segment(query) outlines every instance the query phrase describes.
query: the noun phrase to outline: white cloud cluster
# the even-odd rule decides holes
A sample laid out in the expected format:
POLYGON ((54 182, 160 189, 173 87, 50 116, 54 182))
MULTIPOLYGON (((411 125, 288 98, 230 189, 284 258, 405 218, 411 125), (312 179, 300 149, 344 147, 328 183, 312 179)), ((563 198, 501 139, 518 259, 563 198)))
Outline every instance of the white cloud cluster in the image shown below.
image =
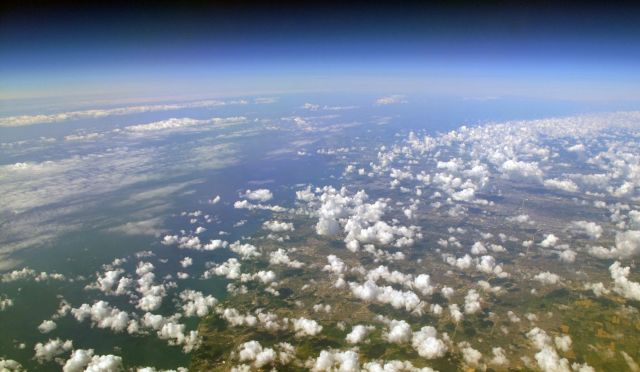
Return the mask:
POLYGON ((63 274, 42 272, 37 272, 34 270, 26 267, 21 269, 2 274, 2 282, 12 282, 22 280, 34 280, 38 282, 50 280, 58 280, 62 281, 67 279, 63 274))
POLYGON ((215 265, 205 272, 203 275, 204 279, 211 277, 211 275, 222 276, 226 277, 228 279, 239 279, 241 275, 241 263, 235 258, 231 258, 221 264, 215 265))
POLYGON ((246 190, 244 194, 240 195, 243 197, 249 200, 257 201, 262 202, 266 202, 272 199, 273 197, 273 193, 268 189, 257 189, 255 190, 246 190))
POLYGON ((136 321, 126 312, 110 306, 108 302, 100 300, 91 305, 84 303, 80 307, 71 309, 71 313, 80 323, 86 319, 90 319, 93 326, 104 329, 109 329, 115 332, 122 332, 126 330, 131 326, 134 330, 136 326, 136 321))
POLYGON ((263 229, 268 230, 274 232, 280 232, 295 231, 293 223, 282 222, 278 221, 265 221, 262 226, 263 226, 263 229))
POLYGON ((291 362, 295 356, 295 348, 290 344, 284 342, 274 345, 274 348, 264 347, 257 341, 248 341, 239 346, 237 355, 240 362, 251 362, 257 368, 263 368, 269 366, 273 366, 277 364, 285 365, 291 362))
POLYGON ((296 336, 314 336, 318 334, 322 331, 323 327, 314 320, 301 317, 302 318, 293 319, 291 320, 296 336))
POLYGON ((317 211, 319 219, 316 225, 316 231, 319 235, 334 236, 338 234, 343 230, 346 235, 344 239, 347 248, 352 251, 357 251, 361 244, 371 244, 392 245, 398 247, 412 246, 417 239, 422 237, 417 226, 411 226, 391 225, 380 219, 388 209, 387 203, 383 200, 378 200, 373 203, 366 203, 368 196, 363 190, 359 191, 353 196, 349 196, 345 187, 338 191, 332 187, 326 187, 317 191, 322 193, 319 198, 321 203, 317 211))
POLYGON ((96 282, 86 286, 87 289, 96 289, 101 291, 106 294, 121 295, 127 294, 129 287, 133 284, 133 280, 131 278, 123 277, 124 269, 114 269, 106 271, 102 274, 98 273, 96 275, 97 277, 96 282))
POLYGON ((54 339, 50 339, 47 343, 37 343, 34 347, 35 354, 34 358, 40 363, 42 363, 46 361, 50 361, 59 356, 65 353, 70 351, 73 347, 73 342, 69 340, 64 341, 59 338, 54 339))
POLYGON ((423 312, 425 305, 413 291, 405 291, 397 290, 390 286, 378 286, 373 280, 368 280, 361 284, 349 282, 349 286, 353 295, 357 298, 369 302, 377 302, 390 305, 396 309, 404 309, 409 312, 420 314, 423 312))
POLYGON ((603 228, 599 225, 593 222, 585 221, 573 221, 569 227, 577 233, 584 234, 588 236, 592 239, 599 239, 603 232, 603 228))
POLYGON ((70 358, 66 362, 63 367, 63 372, 80 372, 84 371, 89 372, 108 372, 122 370, 123 365, 122 357, 109 354, 110 355, 95 355, 93 349, 75 349, 72 353, 70 358))
POLYGON ((628 277, 630 274, 630 267, 622 267, 621 262, 615 261, 609 268, 610 273, 613 280, 614 284, 613 290, 620 295, 626 298, 631 300, 640 301, 640 283, 629 280, 628 277))
POLYGON ((18 362, 14 360, 10 359, 5 359, 1 357, 0 358, 0 371, 13 372, 20 372, 25 370, 22 365, 18 362))
POLYGON ((481 310, 480 296, 476 290, 470 289, 465 297, 465 301, 464 308, 466 314, 475 314, 481 310))
MULTIPOLYGON (((527 336, 534 346, 539 351, 534 355, 539 368, 544 372, 560 372, 581 371, 588 372, 595 370, 585 363, 581 364, 576 362, 570 365, 568 360, 560 356, 554 345, 554 340, 542 329, 535 327, 528 332, 527 336)), ((555 337, 555 344, 561 351, 565 352, 569 350, 571 346, 571 340, 569 336, 565 335, 555 337)))
POLYGON ((243 244, 237 241, 229 245, 229 249, 240 256, 244 260, 248 260, 253 258, 260 257, 262 254, 258 248, 253 245, 246 243, 243 244))
POLYGON ((179 248, 186 249, 209 251, 228 247, 228 242, 223 240, 217 239, 210 240, 210 242, 205 244, 202 243, 199 237, 195 236, 191 236, 165 235, 161 242, 164 245, 178 245, 179 248))
POLYGON ((296 260, 292 260, 288 255, 288 252, 282 248, 278 248, 277 250, 269 253, 269 263, 272 265, 284 265, 293 268, 300 268, 305 265, 301 262, 296 260))
POLYGON ((560 283, 561 279, 562 278, 558 275, 547 271, 545 272, 541 272, 535 275, 533 279, 545 285, 554 285, 560 283))
POLYGON ((336 350, 322 350, 316 359, 308 361, 307 366, 311 371, 316 372, 332 371, 355 372, 360 371, 360 365, 358 353, 353 350, 342 351, 336 350))
POLYGON ((218 304, 218 300, 214 297, 210 295, 204 296, 201 292, 189 289, 182 291, 179 295, 179 297, 182 302, 182 309, 185 316, 189 317, 194 316, 203 317, 209 313, 213 307, 218 304))
POLYGON ((354 326, 349 334, 345 338, 348 343, 352 344, 356 344, 364 342, 369 333, 376 329, 375 327, 370 325, 363 325, 359 324, 354 326))
POLYGON ((163 299, 166 295, 166 289, 164 284, 155 284, 155 275, 153 272, 154 268, 153 264, 146 262, 140 262, 137 267, 136 272, 140 278, 136 281, 138 285, 136 289, 141 296, 137 303, 137 307, 144 311, 152 311, 156 310, 161 306, 163 299))
POLYGON ((626 259, 640 254, 640 230, 630 230, 622 232, 617 232, 615 239, 615 246, 608 249, 601 246, 591 247, 588 252, 595 257, 606 259, 626 259))
POLYGON ((495 259, 493 256, 487 255, 472 258, 469 254, 466 254, 462 257, 458 258, 445 252, 442 256, 445 262, 450 265, 456 267, 461 270, 466 270, 473 267, 477 270, 486 274, 495 275, 502 278, 509 277, 509 273, 504 271, 501 264, 497 264, 495 259))
POLYGON ((164 317, 161 315, 148 313, 145 313, 140 322, 141 326, 155 330, 159 339, 167 340, 170 345, 181 345, 185 353, 190 352, 199 347, 201 343, 201 339, 198 334, 197 330, 186 331, 186 325, 176 322, 180 315, 175 315, 171 317, 164 317))
POLYGON ((44 334, 49 333, 56 329, 57 325, 54 321, 50 320, 44 320, 38 327, 39 331, 44 334))

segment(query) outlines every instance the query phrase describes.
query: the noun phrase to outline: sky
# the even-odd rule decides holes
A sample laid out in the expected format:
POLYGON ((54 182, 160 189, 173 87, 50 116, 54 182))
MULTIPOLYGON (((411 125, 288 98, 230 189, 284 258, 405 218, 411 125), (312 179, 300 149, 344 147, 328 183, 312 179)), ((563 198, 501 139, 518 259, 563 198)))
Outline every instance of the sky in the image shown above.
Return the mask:
POLYGON ((297 4, 261 5, 248 2, 186 2, 180 6, 167 3, 132 6, 125 3, 93 3, 30 1, 10 1, 3 5, 0 22, 0 104, 8 104, 17 99, 75 97, 132 98, 218 96, 277 93, 314 92, 360 92, 421 93, 481 97, 510 96, 572 100, 639 101, 640 94, 640 12, 630 7, 600 7, 567 3, 561 6, 522 2, 456 3, 452 5, 429 6, 407 3, 401 6, 385 3, 363 2, 347 6, 329 2, 297 4))

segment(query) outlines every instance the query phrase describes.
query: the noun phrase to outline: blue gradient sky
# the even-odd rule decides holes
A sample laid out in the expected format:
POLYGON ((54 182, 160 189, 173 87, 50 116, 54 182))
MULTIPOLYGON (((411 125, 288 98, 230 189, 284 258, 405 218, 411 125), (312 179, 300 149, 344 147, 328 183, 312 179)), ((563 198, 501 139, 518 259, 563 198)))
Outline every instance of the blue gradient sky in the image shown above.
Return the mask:
POLYGON ((4 10, 0 22, 0 99, 91 96, 100 97, 160 97, 215 96, 299 92, 370 92, 425 93, 475 97, 500 96, 609 101, 640 101, 640 12, 630 8, 523 6, 396 7, 363 4, 347 8, 314 5, 281 7, 193 5, 138 8, 111 6, 80 7, 61 3, 56 6, 16 6, 4 10))

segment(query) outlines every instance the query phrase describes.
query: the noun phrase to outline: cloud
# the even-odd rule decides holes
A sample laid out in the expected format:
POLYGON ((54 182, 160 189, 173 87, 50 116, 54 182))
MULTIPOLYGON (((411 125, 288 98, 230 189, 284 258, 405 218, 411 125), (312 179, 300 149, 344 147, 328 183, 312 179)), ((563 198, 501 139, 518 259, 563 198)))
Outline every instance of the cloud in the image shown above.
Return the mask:
POLYGON ((578 233, 585 234, 592 239, 598 239, 602 235, 603 231, 602 227, 597 224, 593 222, 583 221, 573 221, 570 225, 570 229, 578 233))
POLYGON ((589 253, 596 257, 604 259, 613 259, 611 258, 624 259, 638 255, 640 252, 640 230, 630 230, 623 232, 616 232, 615 242, 616 246, 608 249, 602 246, 592 247, 589 248, 589 253))
POLYGON ((218 300, 214 297, 210 295, 205 296, 200 292, 188 289, 183 291, 179 295, 179 299, 183 302, 182 309, 185 316, 189 317, 194 316, 203 317, 209 313, 214 306, 218 304, 218 300))
POLYGON ((614 286, 613 290, 620 295, 626 298, 631 300, 640 301, 640 283, 629 280, 628 277, 630 273, 630 267, 622 267, 620 262, 616 261, 609 268, 611 276, 614 281, 614 286))
POLYGON ((346 336, 345 340, 350 344, 357 344, 365 341, 367 335, 375 329, 375 327, 370 325, 355 325, 350 333, 346 336))
POLYGON ((247 118, 239 116, 241 117, 216 118, 206 119, 180 118, 172 118, 151 123, 134 125, 125 127, 124 130, 134 133, 139 133, 161 131, 173 131, 191 127, 208 125, 212 125, 216 127, 243 124, 247 122, 247 118))
POLYGON ((412 346, 418 353, 422 357, 428 359, 433 359, 443 357, 448 350, 447 344, 437 337, 438 333, 434 327, 430 326, 424 326, 419 331, 413 333, 411 342, 412 346))
POLYGON ((47 343, 37 343, 34 348, 35 354, 34 358, 40 363, 42 363, 46 361, 50 361, 59 356, 69 351, 73 348, 73 344, 71 340, 64 341, 59 338, 54 339, 50 339, 47 343))
POLYGON ((207 108, 227 105, 230 104, 246 104, 246 101, 221 101, 209 100, 207 101, 197 101, 184 103, 168 104, 123 107, 107 109, 95 109, 79 111, 74 111, 51 114, 27 115, 6 117, 0 118, 0 127, 11 127, 70 121, 84 119, 97 119, 112 116, 119 116, 161 111, 168 111, 192 108, 207 108))
POLYGON ((542 182, 542 178, 544 174, 536 162, 527 162, 510 159, 505 161, 501 166, 500 169, 504 178, 516 181, 542 182))
POLYGON ((282 222, 278 221, 265 221, 262 226, 263 226, 263 230, 264 229, 274 232, 281 232, 294 231, 295 229, 293 223, 282 222))
POLYGON ((122 225, 110 228, 109 231, 120 233, 127 235, 144 235, 159 236, 167 230, 161 227, 164 219, 159 217, 150 218, 150 219, 128 222, 122 225))
POLYGON ((391 96, 387 96, 376 99, 375 104, 379 106, 386 105, 396 104, 401 103, 407 103, 407 102, 405 98, 407 97, 403 95, 389 95, 391 96))
POLYGON ((238 349, 238 358, 240 362, 253 362, 253 365, 257 368, 262 368, 270 365, 279 364, 286 365, 294 358, 295 349, 290 343, 280 343, 275 345, 274 348, 268 348, 264 347, 257 341, 249 341, 240 345, 238 349))
POLYGON ((273 197, 273 193, 268 189, 258 189, 254 190, 246 190, 244 194, 240 195, 243 197, 247 199, 255 201, 264 202, 271 200, 273 197))
POLYGON ((82 349, 75 349, 72 354, 63 367, 63 372, 79 372, 83 371, 88 372, 117 371, 122 369, 122 359, 120 356, 110 355, 94 355, 94 350, 90 349, 86 350, 82 349))
POLYGON ((307 367, 314 372, 331 371, 354 372, 360 371, 360 366, 358 353, 352 350, 343 351, 331 350, 322 350, 317 358, 311 361, 307 367))
POLYGON ((323 327, 314 320, 309 319, 303 317, 292 320, 293 328, 297 336, 314 336, 318 334, 322 331, 323 327))
POLYGON ((559 275, 545 271, 547 272, 542 272, 536 275, 535 275, 533 279, 545 285, 553 285, 557 284, 561 281, 561 277, 559 275))
POLYGON ((54 321, 50 320, 44 320, 38 327, 39 331, 44 334, 49 333, 56 329, 57 325, 54 321))
POLYGON ((544 181, 544 186, 548 188, 556 189, 565 191, 570 192, 580 192, 578 185, 574 182, 570 180, 548 179, 544 181))
POLYGON ((402 320, 391 320, 388 325, 388 330, 382 336, 389 342, 399 344, 403 344, 408 342, 411 340, 412 332, 410 325, 406 321, 402 320))
POLYGON ((100 300, 91 305, 84 303, 80 307, 71 309, 71 313, 80 323, 86 319, 90 319, 93 326, 103 329, 109 329, 117 333, 124 332, 134 321, 127 312, 118 309, 110 306, 108 302, 100 300))
POLYGON ((286 249, 280 248, 277 250, 269 253, 269 263, 272 265, 283 265, 294 268, 300 268, 304 266, 302 262, 295 260, 291 260, 287 253, 286 249))

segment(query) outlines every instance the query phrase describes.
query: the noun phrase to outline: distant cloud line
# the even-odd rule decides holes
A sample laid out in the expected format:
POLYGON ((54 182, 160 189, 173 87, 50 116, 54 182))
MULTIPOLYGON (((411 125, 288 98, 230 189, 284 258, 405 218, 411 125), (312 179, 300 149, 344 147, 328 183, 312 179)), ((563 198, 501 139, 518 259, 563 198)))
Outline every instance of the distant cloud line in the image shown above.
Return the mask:
MULTIPOLYGON (((199 108, 216 107, 230 105, 245 105, 250 103, 246 100, 232 100, 228 101, 212 100, 197 101, 184 103, 134 106, 122 107, 107 109, 96 109, 64 112, 52 114, 24 115, 6 117, 0 118, 0 127, 14 127, 61 122, 84 119, 94 119, 112 116, 119 116, 151 112, 176 110, 194 108, 199 108)), ((275 102, 272 99, 257 98, 254 103, 261 104, 275 102)))

